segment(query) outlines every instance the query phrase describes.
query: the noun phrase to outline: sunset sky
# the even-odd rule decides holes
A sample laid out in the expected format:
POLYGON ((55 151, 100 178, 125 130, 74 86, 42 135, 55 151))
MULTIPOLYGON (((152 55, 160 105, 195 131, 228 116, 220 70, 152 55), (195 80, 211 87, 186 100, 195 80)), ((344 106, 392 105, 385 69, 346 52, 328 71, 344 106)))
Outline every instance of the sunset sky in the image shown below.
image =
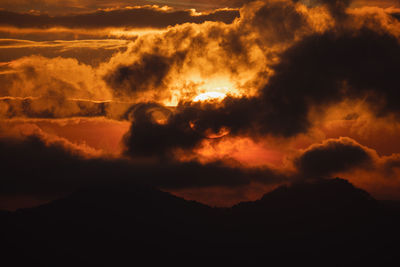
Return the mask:
POLYGON ((174 1, 114 0, 0 0, 0 154, 2 173, 0 180, 0 209, 13 209, 32 206, 52 200, 85 187, 117 183, 147 184, 185 198, 216 206, 230 206, 241 201, 254 200, 280 185, 304 180, 342 177, 380 199, 400 200, 400 3, 396 0, 222 0, 180 0, 174 1))

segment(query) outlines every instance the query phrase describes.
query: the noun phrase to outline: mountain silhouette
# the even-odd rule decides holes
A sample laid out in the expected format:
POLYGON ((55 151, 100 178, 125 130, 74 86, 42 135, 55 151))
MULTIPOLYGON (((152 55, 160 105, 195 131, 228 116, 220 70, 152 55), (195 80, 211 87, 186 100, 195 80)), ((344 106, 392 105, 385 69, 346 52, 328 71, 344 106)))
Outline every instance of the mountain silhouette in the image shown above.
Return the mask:
POLYGON ((213 208, 196 202, 183 199, 150 187, 125 185, 89 188, 72 194, 66 197, 38 207, 18 210, 14 212, 0 212, 3 260, 9 266, 33 265, 48 266, 94 266, 159 265, 196 266, 237 265, 250 266, 272 264, 283 266, 304 263, 311 265, 338 266, 358 266, 371 263, 388 264, 396 261, 399 237, 400 211, 397 204, 377 201, 366 192, 355 187, 344 179, 322 179, 280 187, 256 201, 241 203, 231 208, 213 208))
POLYGON ((333 179, 319 179, 309 182, 296 183, 289 186, 282 186, 271 192, 265 195, 259 200, 252 202, 246 202, 240 203, 232 208, 239 214, 246 213, 250 216, 257 216, 260 220, 260 216, 269 221, 274 218, 280 221, 284 218, 289 217, 294 220, 317 220, 322 218, 331 220, 348 217, 370 216, 379 211, 380 204, 370 194, 363 190, 355 187, 346 180, 338 178, 333 179), (268 212, 268 217, 264 214, 268 212))

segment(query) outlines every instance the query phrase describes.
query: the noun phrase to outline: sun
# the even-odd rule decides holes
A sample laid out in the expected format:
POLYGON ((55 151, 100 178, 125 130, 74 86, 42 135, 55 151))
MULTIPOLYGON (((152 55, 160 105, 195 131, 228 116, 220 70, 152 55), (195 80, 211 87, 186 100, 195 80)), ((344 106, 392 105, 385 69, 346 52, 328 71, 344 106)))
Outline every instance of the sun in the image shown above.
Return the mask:
POLYGON ((219 92, 206 92, 198 95, 193 99, 194 102, 205 101, 213 101, 217 100, 218 101, 222 101, 226 96, 226 94, 219 92))

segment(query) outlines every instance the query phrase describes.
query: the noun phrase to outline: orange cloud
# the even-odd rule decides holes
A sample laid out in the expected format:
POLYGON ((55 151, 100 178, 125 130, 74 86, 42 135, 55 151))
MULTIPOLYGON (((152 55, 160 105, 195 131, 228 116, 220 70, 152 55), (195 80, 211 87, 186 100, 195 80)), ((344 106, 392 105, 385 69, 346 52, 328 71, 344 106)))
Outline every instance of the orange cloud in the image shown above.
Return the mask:
MULTIPOLYGON (((398 94, 393 85, 397 84, 399 26, 392 9, 346 6, 337 9, 326 1, 319 1, 322 5, 306 6, 300 1, 259 1, 246 4, 240 10, 240 16, 227 24, 211 18, 217 14, 232 14, 232 10, 200 14, 193 11, 181 11, 189 20, 178 20, 182 25, 168 27, 160 31, 144 31, 112 25, 91 31, 84 28, 71 29, 77 25, 39 24, 50 29, 19 28, 3 26, 3 32, 27 38, 0 40, 0 50, 8 52, 1 56, 5 62, 0 65, 0 114, 5 140, 18 135, 22 141, 6 147, 10 152, 16 147, 23 151, 25 145, 49 149, 43 157, 48 160, 53 153, 78 165, 83 164, 88 174, 99 174, 93 163, 106 165, 107 174, 116 172, 127 177, 138 176, 186 198, 200 200, 218 205, 230 205, 240 200, 253 200, 278 184, 312 176, 343 176, 380 197, 394 194, 393 188, 399 188, 398 153, 398 94), (50 41, 42 38, 58 36, 106 38, 102 40, 50 41), (202 95, 221 95, 219 101, 193 101, 202 95), (37 136, 34 140, 24 140, 29 135, 37 136), (35 54, 20 58, 24 52, 35 54), (124 40, 104 40, 110 37, 124 40)), ((167 8, 148 7, 144 9, 164 15, 177 14, 167 8)), ((122 8, 99 11, 92 14, 117 14, 122 8)), ((25 15, 31 19, 50 18, 46 15, 25 15)), ((124 12, 137 12, 140 8, 126 8, 124 12)), ((160 26, 175 25, 168 20, 160 26)), ((36 162, 46 167, 47 161, 36 162)), ((88 14, 74 16, 85 19, 88 14)), ((85 185, 94 181, 83 179, 85 185)), ((76 188, 83 184, 75 181, 76 188)))
POLYGON ((129 123, 101 118, 70 118, 66 119, 18 119, 4 120, 0 121, 0 128, 3 137, 16 137, 23 138, 27 136, 34 135, 40 136, 44 140, 50 144, 57 142, 64 147, 69 147, 74 150, 79 151, 89 156, 112 156, 120 156, 122 149, 121 141, 123 136, 127 131, 129 127, 129 123))
POLYGON ((231 23, 239 14, 238 10, 232 9, 219 9, 208 12, 204 12, 200 13, 193 10, 177 10, 172 8, 144 5, 146 6, 139 6, 120 8, 111 8, 103 10, 99 10, 89 13, 73 14, 50 16, 47 14, 36 14, 22 13, 0 10, 0 25, 21 28, 55 28, 59 27, 66 28, 81 28, 88 29, 111 28, 163 28, 180 24, 189 23, 202 23, 206 21, 220 21, 226 23, 231 23))

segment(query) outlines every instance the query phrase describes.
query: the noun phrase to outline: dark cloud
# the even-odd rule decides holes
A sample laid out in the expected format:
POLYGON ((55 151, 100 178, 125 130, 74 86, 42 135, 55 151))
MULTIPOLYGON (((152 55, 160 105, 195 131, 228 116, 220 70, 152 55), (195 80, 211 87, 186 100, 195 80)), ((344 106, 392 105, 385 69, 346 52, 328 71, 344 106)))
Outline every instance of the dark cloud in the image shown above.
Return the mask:
POLYGON ((164 157, 169 155, 172 150, 180 148, 187 149, 191 149, 195 147, 208 136, 207 132, 215 133, 217 134, 223 130, 223 127, 227 127, 232 134, 246 133, 255 121, 250 114, 257 111, 249 108, 252 102, 257 105, 258 103, 252 99, 246 99, 228 98, 219 106, 212 103, 181 103, 178 107, 171 109, 162 106, 158 104, 139 104, 132 108, 133 112, 133 120, 130 131, 125 137, 126 151, 128 155, 137 156, 143 155, 147 156, 151 155, 164 157), (153 115, 154 108, 168 111, 168 115, 165 123, 160 123, 154 120, 153 115))
POLYGON ((60 97, 52 97, 54 98, 47 97, 31 99, 32 98, 20 98, 4 97, 0 99, 0 106, 1 108, 0 117, 5 118, 25 117, 28 118, 59 118, 82 117, 92 117, 107 116, 109 115, 107 111, 112 104, 108 102, 96 102, 80 100, 70 100, 60 97))
POLYGON ((398 40, 389 34, 376 32, 368 29, 362 29, 356 32, 351 31, 340 33, 330 32, 320 35, 314 35, 306 38, 282 54, 280 62, 274 67, 275 75, 271 77, 269 84, 264 89, 264 97, 273 108, 284 125, 292 122, 289 133, 293 134, 305 131, 310 124, 307 118, 310 107, 315 106, 323 107, 347 99, 363 99, 370 104, 370 108, 378 115, 385 115, 389 113, 398 114, 399 110, 398 100, 399 96, 396 84, 399 84, 399 78, 397 74, 397 67, 400 62, 400 46, 398 40))
POLYGON ((347 138, 343 138, 339 139, 326 141, 322 144, 312 146, 303 153, 299 158, 295 160, 295 164, 302 176, 306 178, 313 178, 330 177, 336 173, 348 171, 355 168, 372 166, 374 160, 370 153, 362 146, 351 139, 347 138))
POLYGON ((400 20, 400 13, 392 13, 391 16, 393 16, 396 20, 400 20))
POLYGON ((139 60, 130 65, 122 65, 117 67, 115 71, 106 75, 105 79, 110 86, 114 91, 114 95, 118 97, 131 96, 142 92, 156 89, 163 85, 165 79, 171 68, 175 65, 181 65, 185 57, 185 52, 178 52, 168 57, 156 54, 143 54, 139 60))
POLYGON ((134 154, 136 144, 145 143, 150 143, 154 144, 153 152, 162 154, 167 150, 179 147, 186 148, 193 148, 203 139, 202 134, 210 128, 213 132, 218 132, 224 127, 229 128, 232 135, 245 134, 254 136, 266 134, 288 137, 306 132, 313 123, 309 119, 309 113, 312 107, 322 110, 328 106, 349 99, 363 99, 377 116, 383 116, 391 114, 399 115, 400 110, 399 99, 400 95, 396 85, 400 84, 398 73, 398 67, 400 63, 400 46, 398 40, 393 36, 384 32, 378 32, 368 29, 362 29, 358 31, 349 30, 341 32, 331 31, 321 34, 316 34, 305 38, 281 54, 279 63, 273 66, 274 74, 270 78, 268 83, 261 91, 260 96, 252 98, 236 98, 228 97, 219 105, 211 104, 189 103, 179 105, 164 125, 157 125, 147 117, 143 118, 146 123, 135 117, 138 122, 132 124, 131 133, 127 139, 128 146, 133 145, 128 151, 134 154), (159 146, 159 150, 155 149, 155 145, 159 146), (170 136, 164 139, 160 136, 170 136))
POLYGON ((341 19, 345 17, 346 15, 345 11, 350 5, 355 0, 293 0, 293 2, 300 2, 313 6, 319 5, 323 5, 327 7, 328 10, 333 17, 337 19, 341 19))
POLYGON ((169 109, 157 104, 147 103, 149 104, 139 104, 133 108, 133 120, 130 131, 125 137, 126 151, 127 155, 153 156, 168 157, 172 149, 177 148, 192 149, 198 142, 205 137, 191 128, 190 121, 192 117, 189 111, 172 115, 172 113, 169 109), (154 116, 157 111, 162 113, 165 118, 165 123, 159 123, 154 116))
POLYGON ((59 0, 55 1, 43 0, 1 0, 0 3, 1 7, 7 10, 21 12, 30 12, 30 11, 54 14, 63 14, 89 12, 101 9, 113 8, 117 6, 126 7, 149 5, 158 5, 162 6, 166 5, 168 6, 182 9, 183 8, 189 9, 194 8, 205 11, 218 8, 231 7, 240 7, 243 3, 253 1, 251 0, 222 0, 217 2, 209 0, 182 0, 178 1, 162 0, 118 0, 117 2, 113 0, 80 0, 78 6, 75 0, 59 0))
POLYGON ((400 169, 400 154, 392 154, 391 156, 387 157, 384 158, 382 165, 383 171, 385 172, 385 176, 391 178, 396 177, 396 171, 399 171, 400 169))
POLYGON ((56 16, 52 16, 45 14, 38 15, 26 13, 18 13, 2 10, 0 10, 0 25, 7 26, 11 26, 21 28, 39 28, 43 29, 55 27, 78 28, 96 28, 119 27, 148 28, 162 28, 179 24, 188 23, 202 23, 206 21, 220 21, 226 23, 230 23, 240 15, 238 10, 216 10, 210 13, 195 15, 189 10, 164 10, 159 8, 147 6, 139 7, 125 9, 119 9, 108 11, 97 11, 92 13, 56 16))
MULTIPOLYGON (((115 53, 126 51, 128 42, 127 40, 111 40, 59 41, 48 41, 38 42, 14 39, 0 39, 0 62, 10 62, 17 59, 34 55, 40 55, 47 58, 55 58, 59 57, 66 58, 75 58, 81 63, 93 66, 97 66, 102 63, 108 61, 115 53)), ((54 39, 60 38, 62 36, 53 36, 54 39)), ((4 37, 0 33, 0 38, 4 37)))
POLYGON ((266 1, 255 13, 250 22, 252 31, 259 31, 261 38, 265 38, 264 42, 268 44, 276 42, 283 42, 292 41, 299 30, 307 24, 306 17, 298 11, 294 5, 288 1, 266 1))
POLYGON ((141 184, 170 189, 215 186, 235 187, 248 184, 252 181, 257 181, 263 183, 277 183, 283 180, 284 176, 267 169, 245 169, 227 166, 221 162, 215 162, 207 164, 203 164, 196 162, 175 162, 169 161, 152 163, 138 162, 123 159, 87 158, 75 150, 70 148, 60 141, 49 142, 38 136, 30 136, 22 140, 4 137, 0 138, 0 167, 5 171, 0 180, 0 195, 36 195, 40 196, 51 195, 58 195, 75 191, 81 188, 99 185, 108 185, 124 183, 141 184))

